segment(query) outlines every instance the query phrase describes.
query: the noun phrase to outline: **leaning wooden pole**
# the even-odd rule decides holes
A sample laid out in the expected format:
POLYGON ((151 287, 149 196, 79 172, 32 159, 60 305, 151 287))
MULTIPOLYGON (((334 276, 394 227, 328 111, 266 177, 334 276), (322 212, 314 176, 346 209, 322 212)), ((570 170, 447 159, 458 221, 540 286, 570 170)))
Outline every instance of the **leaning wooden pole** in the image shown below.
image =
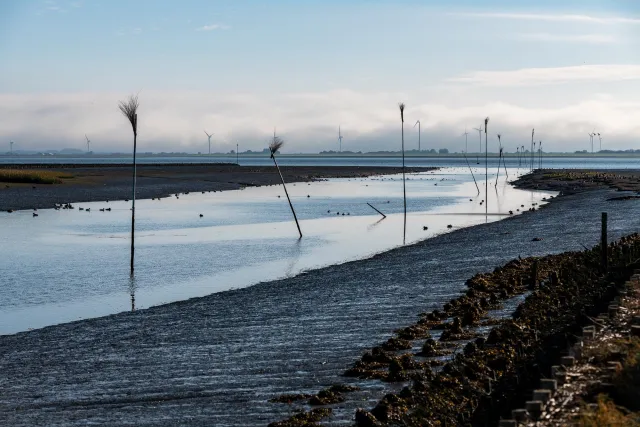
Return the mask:
POLYGON ((502 160, 505 171, 506 178, 508 181, 508 172, 506 166, 506 157, 502 151, 502 160))
POLYGON ((478 192, 477 194, 479 195, 480 193, 479 187, 476 180, 469 162, 465 152, 464 155, 466 161, 475 184, 478 192))
POLYGON ((296 223, 297 228, 299 233, 299 237, 302 238, 301 228, 300 227, 295 211, 287 191, 284 179, 276 160, 275 155, 272 155, 272 158, 279 174, 288 202, 296 223))
POLYGON ((383 219, 386 218, 386 215, 384 214, 379 210, 369 203, 367 201, 367 205, 371 207, 373 209, 383 217, 383 219))
POLYGON ((300 226, 293 206, 288 193, 283 176, 281 172, 277 163, 275 153, 281 148, 284 143, 280 138, 275 135, 275 129, 274 134, 273 141, 270 143, 269 147, 272 159, 279 175, 291 210, 299 233, 299 237, 302 238, 302 234, 300 226))

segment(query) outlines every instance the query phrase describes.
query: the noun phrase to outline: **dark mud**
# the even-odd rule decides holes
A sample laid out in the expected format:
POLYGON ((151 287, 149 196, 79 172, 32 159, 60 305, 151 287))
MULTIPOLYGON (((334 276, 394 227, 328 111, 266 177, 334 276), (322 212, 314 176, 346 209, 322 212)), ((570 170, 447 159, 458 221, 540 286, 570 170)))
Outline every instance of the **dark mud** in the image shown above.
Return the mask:
MULTIPOLYGON (((0 211, 39 208, 53 208, 56 204, 129 199, 132 195, 132 165, 37 165, 1 165, 2 168, 43 169, 71 175, 72 179, 63 179, 63 184, 26 184, 0 183, 0 211)), ((164 197, 178 193, 197 191, 215 191, 234 190, 249 186, 280 185, 280 179, 274 167, 252 166, 239 166, 232 164, 143 164, 137 166, 136 199, 146 199, 164 197)), ((401 168, 381 167, 338 166, 289 166, 280 168, 286 182, 305 182, 329 178, 351 178, 375 175, 401 173, 401 168)), ((407 168, 411 172, 423 172, 436 168, 407 168)))
POLYGON ((293 416, 298 409, 312 410, 306 399, 292 404, 268 402, 284 393, 313 395, 337 382, 361 387, 360 391, 342 393, 345 401, 331 406, 332 412, 321 424, 335 425, 352 421, 357 407, 373 408, 385 394, 395 390, 393 383, 342 377, 342 373, 377 343, 384 343, 398 330, 416 322, 422 312, 438 309, 467 289, 464 283, 479 271, 489 272, 517 257, 538 256, 597 245, 601 211, 609 211, 609 238, 613 239, 637 231, 640 201, 633 200, 613 205, 607 199, 616 195, 615 191, 601 190, 557 198, 548 207, 495 223, 460 230, 367 259, 308 272, 296 277, 145 310, 66 324, 0 338, 0 425, 84 425, 88 423, 151 425, 263 425, 293 416), (544 240, 532 243, 532 237, 540 237, 544 240))
MULTIPOLYGON (((633 271, 635 266, 629 263, 640 255, 640 236, 635 233, 612 244, 609 249, 609 271, 602 269, 600 247, 590 250, 543 257, 535 260, 529 284, 532 292, 516 310, 511 318, 491 330, 487 337, 467 343, 462 353, 458 354, 437 373, 416 371, 406 372, 406 377, 412 383, 399 392, 386 395, 370 413, 358 411, 358 426, 373 426, 380 422, 411 426, 420 425, 495 425, 500 417, 515 408, 524 406, 524 396, 536 385, 539 378, 549 373, 551 366, 580 332, 581 326, 608 304, 617 287, 621 286, 633 271), (537 280, 539 263, 548 270, 542 276, 545 280, 537 280)), ((460 300, 459 306, 472 299, 474 294, 482 298, 495 291, 509 288, 490 279, 469 283, 469 291, 460 300)), ((516 292, 518 270, 501 275, 513 283, 516 292)), ((473 305, 469 305, 464 311, 473 311, 473 305)))
POLYGON ((605 188, 613 189, 617 191, 628 191, 636 193, 640 192, 640 174, 635 170, 588 170, 540 169, 521 177, 514 182, 514 186, 522 188, 553 191, 557 191, 565 195, 605 188))

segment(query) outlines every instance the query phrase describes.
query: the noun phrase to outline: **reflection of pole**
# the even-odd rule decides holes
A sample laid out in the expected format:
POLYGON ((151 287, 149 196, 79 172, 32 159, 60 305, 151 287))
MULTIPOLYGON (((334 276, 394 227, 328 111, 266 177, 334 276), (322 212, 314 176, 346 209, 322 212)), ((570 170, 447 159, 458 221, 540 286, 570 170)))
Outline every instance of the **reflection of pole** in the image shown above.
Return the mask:
POLYGON ((607 226, 607 212, 602 212, 601 225, 601 261, 603 270, 606 272, 608 268, 608 249, 607 226))
POLYGON ((134 276, 130 277, 129 287, 131 306, 131 311, 135 311, 135 281, 134 276))
POLYGON ((372 205, 371 204, 367 202, 368 207, 369 206, 381 215, 382 215, 383 219, 386 218, 386 215, 384 214, 372 205))

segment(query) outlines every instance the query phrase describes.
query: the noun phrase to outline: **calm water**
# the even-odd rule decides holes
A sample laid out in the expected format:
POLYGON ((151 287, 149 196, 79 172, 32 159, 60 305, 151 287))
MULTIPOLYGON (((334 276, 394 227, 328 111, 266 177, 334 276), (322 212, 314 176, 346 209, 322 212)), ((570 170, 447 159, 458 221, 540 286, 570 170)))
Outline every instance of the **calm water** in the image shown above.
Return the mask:
MULTIPOLYGON (((401 160, 399 156, 394 157, 372 156, 339 157, 334 156, 280 156, 279 161, 280 165, 317 166, 401 166, 401 160)), ((544 157, 541 164, 545 168, 590 168, 635 169, 640 168, 640 157, 599 157, 595 155, 582 157, 544 157)), ((0 156, 0 164, 40 163, 45 164, 60 164, 64 163, 87 164, 91 163, 106 164, 114 164, 132 162, 130 157, 90 156, 76 156, 72 157, 60 156, 43 157, 37 156, 0 156)), ((213 156, 138 157, 137 161, 144 164, 163 163, 201 163, 205 162, 220 163, 236 163, 236 156, 213 156)), ((406 157, 406 165, 411 166, 466 167, 466 162, 463 157, 406 157)), ((271 166, 272 162, 267 155, 240 155, 238 160, 241 165, 257 166, 261 165, 271 166)), ((519 163, 517 157, 510 157, 506 159, 507 167, 517 168, 519 163)), ((474 165, 478 162, 484 167, 484 159, 470 154, 469 161, 474 165)), ((497 167, 497 158, 489 158, 489 164, 497 167)))
MULTIPOLYGON (((133 281, 129 276, 129 258, 130 202, 78 203, 75 210, 40 210, 35 218, 30 211, 0 214, 0 241, 12 243, 0 247, 0 333, 5 334, 83 318, 93 317, 170 302, 251 285, 263 281, 296 275, 306 270, 370 256, 402 244, 403 217, 401 175, 360 179, 336 179, 308 184, 290 184, 288 188, 305 238, 300 240, 281 186, 262 187, 226 192, 182 195, 160 200, 141 200, 136 202, 136 273, 133 281), (386 220, 366 205, 368 201, 387 215, 386 220), (111 212, 98 210, 111 207, 111 212)), ((502 177, 496 189, 494 170, 489 188, 488 214, 485 218, 484 183, 480 183, 480 196, 467 170, 453 168, 435 172, 409 175, 407 183, 408 212, 407 244, 445 232, 480 223, 502 219, 509 211, 540 202, 550 193, 515 190, 502 177)))

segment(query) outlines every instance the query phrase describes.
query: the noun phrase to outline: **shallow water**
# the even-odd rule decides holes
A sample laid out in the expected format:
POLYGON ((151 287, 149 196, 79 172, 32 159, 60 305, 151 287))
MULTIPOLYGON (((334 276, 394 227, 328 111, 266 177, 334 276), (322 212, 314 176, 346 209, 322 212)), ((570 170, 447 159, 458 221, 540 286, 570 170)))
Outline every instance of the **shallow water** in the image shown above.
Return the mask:
MULTIPOLYGON (((320 182, 288 185, 304 237, 300 240, 281 186, 264 187, 216 193, 191 193, 158 200, 140 200, 136 202, 136 273, 133 280, 129 277, 130 201, 78 203, 75 210, 40 210, 35 218, 30 211, 0 214, 0 240, 11 243, 0 248, 0 335, 85 318, 94 317, 181 300, 295 275, 311 269, 363 258, 402 245, 403 228, 401 175, 357 179, 334 179, 320 182), (368 206, 367 201, 387 215, 385 219, 368 206)), ((484 199, 484 183, 480 182, 480 196, 467 170, 453 169, 409 175, 407 182, 408 217, 406 242, 410 243, 453 230, 504 218, 510 210, 527 208, 553 193, 536 192, 514 189, 502 177, 495 188, 495 175, 490 176, 488 207, 479 203, 484 199)))
MULTIPOLYGON (((403 163, 400 155, 390 156, 378 156, 364 155, 358 156, 300 155, 286 156, 280 156, 278 161, 281 166, 386 166, 399 167, 403 163)), ((594 169, 640 169, 640 157, 627 156, 623 157, 601 156, 595 154, 580 156, 554 156, 542 157, 542 168, 567 169, 585 168, 594 169)), ((173 164, 208 163, 238 163, 245 166, 271 166, 272 162, 269 156, 265 154, 241 154, 237 159, 235 155, 214 155, 208 156, 151 156, 138 155, 137 163, 148 164, 169 163, 173 164)), ((0 155, 0 164, 112 164, 131 163, 133 158, 126 156, 107 156, 97 154, 89 156, 4 156, 0 155)), ((412 167, 466 167, 466 160, 462 157, 451 157, 446 155, 427 157, 415 157, 411 155, 406 155, 406 165, 412 167)), ((531 158, 519 160, 517 156, 509 155, 505 161, 509 168, 518 168, 520 163, 524 169, 530 164, 531 158)), ((484 167, 484 159, 481 154, 469 153, 469 160, 473 166, 480 165, 484 167)), ((498 163, 498 158, 492 157, 487 160, 489 165, 495 168, 498 163)), ((535 165, 537 169, 539 159, 536 159, 535 165)))

